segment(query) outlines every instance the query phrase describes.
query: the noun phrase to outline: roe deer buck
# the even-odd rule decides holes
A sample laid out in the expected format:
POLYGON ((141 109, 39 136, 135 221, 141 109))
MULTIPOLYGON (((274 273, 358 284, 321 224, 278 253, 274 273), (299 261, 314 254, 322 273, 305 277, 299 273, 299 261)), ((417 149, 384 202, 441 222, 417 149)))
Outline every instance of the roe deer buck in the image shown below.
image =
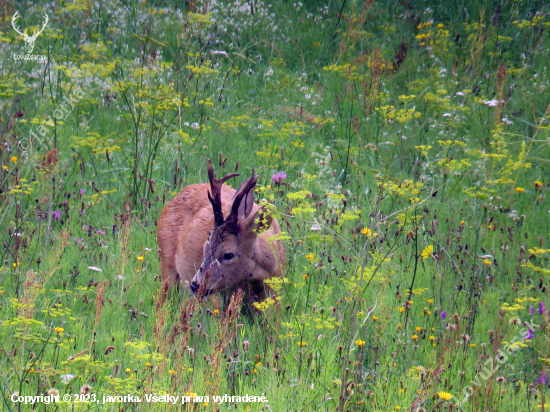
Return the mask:
POLYGON ((254 190, 258 178, 252 169, 252 176, 244 181, 237 191, 222 183, 239 174, 232 173, 217 180, 210 159, 207 166, 210 184, 195 184, 187 186, 166 205, 160 216, 157 234, 160 251, 161 270, 163 282, 168 280, 170 285, 178 283, 182 286, 188 285, 195 294, 202 282, 206 283, 206 294, 227 289, 242 289, 249 294, 249 301, 262 301, 266 298, 264 280, 281 276, 284 265, 284 248, 281 241, 270 241, 269 237, 280 232, 278 222, 272 218, 264 207, 260 207, 254 203, 254 190))

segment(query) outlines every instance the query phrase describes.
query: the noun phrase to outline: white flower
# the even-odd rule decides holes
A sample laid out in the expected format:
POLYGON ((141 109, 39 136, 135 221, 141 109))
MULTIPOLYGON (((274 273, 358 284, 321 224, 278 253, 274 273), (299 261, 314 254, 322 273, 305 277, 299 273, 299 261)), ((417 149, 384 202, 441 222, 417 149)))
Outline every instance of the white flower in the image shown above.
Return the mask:
POLYGON ((499 101, 495 99, 491 99, 493 100, 484 101, 484 104, 490 107, 494 107, 498 105, 499 103, 499 101))
POLYGON ((462 92, 457 92, 456 95, 459 96, 463 96, 466 95, 462 92))
POLYGON ((509 125, 514 124, 514 122, 509 120, 510 119, 504 118, 502 118, 502 122, 503 122, 509 125))
POLYGON ((60 375, 61 382, 64 384, 68 384, 75 376, 76 375, 70 374, 60 375))
POLYGON ((94 266, 89 266, 88 269, 98 272, 102 272, 102 269, 99 268, 94 266))
POLYGON ((451 113, 445 113, 444 112, 443 117, 451 117, 451 113))
POLYGON ((269 77, 273 75, 273 71, 272 67, 269 67, 269 68, 264 75, 265 77, 269 77))
POLYGON ((321 229, 321 227, 319 223, 316 223, 312 225, 310 229, 312 231, 320 231, 321 229))

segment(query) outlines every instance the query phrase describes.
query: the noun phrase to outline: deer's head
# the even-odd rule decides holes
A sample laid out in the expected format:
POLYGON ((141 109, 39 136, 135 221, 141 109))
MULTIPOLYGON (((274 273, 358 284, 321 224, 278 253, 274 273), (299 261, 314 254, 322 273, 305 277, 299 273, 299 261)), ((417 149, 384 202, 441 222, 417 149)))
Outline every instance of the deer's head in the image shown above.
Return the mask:
POLYGON ((43 31, 48 23, 49 19, 48 15, 45 12, 44 17, 44 22, 42 28, 39 30, 34 30, 33 34, 30 37, 27 33, 27 29, 23 32, 19 29, 17 25, 17 21, 20 17, 19 13, 20 12, 16 11, 12 18, 12 26, 15 32, 22 36, 26 44, 25 47, 28 54, 32 53, 34 46, 34 44, 38 37, 43 31))
POLYGON ((221 188, 225 181, 237 175, 234 173, 217 180, 213 171, 211 162, 208 160, 208 172, 211 190, 208 196, 213 208, 215 224, 206 243, 203 248, 204 258, 192 281, 191 286, 192 291, 196 293, 208 270, 210 274, 206 288, 207 294, 230 288, 243 281, 251 280, 257 259, 262 259, 258 252, 257 239, 258 233, 267 229, 271 225, 272 219, 264 208, 254 207, 254 190, 258 178, 253 171, 251 177, 244 181, 234 195, 227 218, 223 215, 221 199, 221 188))

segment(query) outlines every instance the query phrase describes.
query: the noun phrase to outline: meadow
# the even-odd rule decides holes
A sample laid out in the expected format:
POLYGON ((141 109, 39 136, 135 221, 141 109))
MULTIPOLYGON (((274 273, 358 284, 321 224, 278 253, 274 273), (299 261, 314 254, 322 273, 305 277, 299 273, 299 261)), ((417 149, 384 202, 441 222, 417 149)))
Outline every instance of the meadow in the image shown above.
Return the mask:
POLYGON ((447 2, 394 0, 338 1, 102 0, 20 1, 0 3, 0 391, 3 411, 406 411, 550 411, 550 200, 550 6, 545 1, 469 0, 447 2), (242 176, 228 182, 236 188, 254 169, 259 176, 255 199, 266 199, 280 224, 286 252, 285 277, 268 282, 274 294, 263 302, 251 304, 235 292, 204 300, 161 284, 156 233, 160 210, 188 184, 208 182, 206 163, 211 158, 218 176, 238 171, 242 176), (56 403, 17 400, 40 395, 60 395, 56 403), (165 395, 180 396, 177 406, 163 402, 165 395), (33 43, 14 29, 28 35, 43 28, 33 43))

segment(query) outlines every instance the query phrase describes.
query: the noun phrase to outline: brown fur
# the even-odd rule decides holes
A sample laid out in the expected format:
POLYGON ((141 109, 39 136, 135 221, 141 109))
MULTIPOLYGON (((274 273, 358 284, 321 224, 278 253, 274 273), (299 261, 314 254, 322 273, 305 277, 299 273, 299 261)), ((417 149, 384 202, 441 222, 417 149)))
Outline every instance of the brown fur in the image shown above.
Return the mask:
MULTIPOLYGON (((212 206, 208 199, 207 193, 210 188, 210 184, 195 184, 186 187, 167 204, 160 216, 157 234, 160 251, 161 271, 163 283, 167 279, 171 286, 178 283, 186 289, 192 283, 200 283, 202 273, 210 269, 212 273, 207 290, 211 292, 227 289, 237 289, 247 285, 251 300, 263 300, 265 297, 263 280, 282 275, 285 259, 282 242, 268 240, 269 236, 280 233, 278 222, 274 218, 269 229, 258 235, 249 229, 263 225, 253 223, 254 216, 264 217, 263 211, 255 203, 247 219, 241 218, 238 223, 238 230, 226 228, 225 225, 214 227, 214 215, 212 206), (228 267, 212 264, 211 259, 206 259, 205 267, 199 270, 204 259, 204 252, 207 248, 210 256, 218 256, 230 249, 235 252, 235 257, 240 259, 235 267, 228 267)), ((235 192, 234 188, 225 185, 221 186, 221 200, 224 217, 229 214, 235 192)))

